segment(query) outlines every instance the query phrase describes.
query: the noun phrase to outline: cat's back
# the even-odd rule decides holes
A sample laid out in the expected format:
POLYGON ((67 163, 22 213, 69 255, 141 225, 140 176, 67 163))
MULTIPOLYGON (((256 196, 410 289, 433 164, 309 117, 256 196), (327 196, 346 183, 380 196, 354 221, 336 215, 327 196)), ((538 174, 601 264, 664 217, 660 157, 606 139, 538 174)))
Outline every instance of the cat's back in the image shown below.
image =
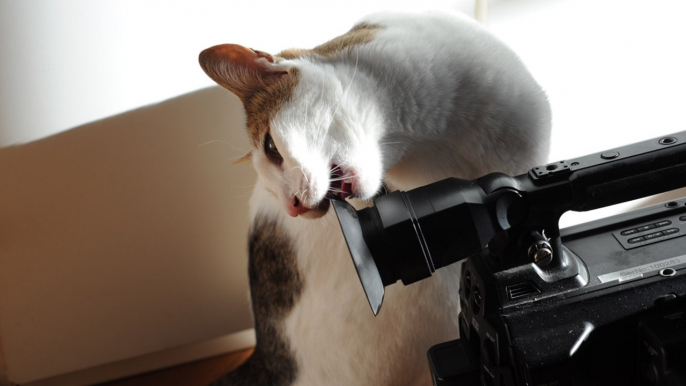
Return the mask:
POLYGON ((531 76, 521 60, 514 51, 479 23, 462 13, 447 11, 430 11, 418 13, 384 12, 371 14, 360 20, 357 25, 376 26, 374 38, 366 45, 359 45, 348 53, 348 60, 352 60, 369 62, 380 71, 399 70, 417 70, 415 80, 422 81, 430 81, 425 74, 433 74, 438 83, 443 83, 447 81, 463 82, 463 77, 478 74, 480 82, 511 80, 521 83, 522 79, 531 80, 531 76))
POLYGON ((470 40, 480 35, 483 28, 475 21, 462 13, 449 11, 431 11, 412 13, 385 11, 370 14, 359 20, 356 25, 362 25, 375 26, 379 28, 378 41, 399 41, 419 43, 431 45, 431 41, 442 40, 455 42, 458 35, 469 39, 459 39, 460 40, 470 40), (430 37, 430 41, 423 40, 430 37))
POLYGON ((368 55, 376 60, 377 65, 384 59, 400 58, 394 62, 420 62, 425 64, 445 59, 453 61, 497 58, 501 60, 509 56, 516 58, 515 54, 498 39, 477 22, 462 13, 450 11, 431 11, 412 13, 385 11, 370 14, 359 20, 349 31, 310 50, 293 49, 282 51, 279 56, 289 59, 312 61, 349 61, 353 59, 358 62, 368 55))
POLYGON ((301 69, 300 96, 326 89, 346 89, 346 102, 353 107, 341 111, 358 111, 353 104, 358 100, 377 108, 388 129, 384 134, 389 142, 404 140, 421 141, 427 146, 401 150, 404 158, 416 161, 415 156, 427 161, 427 168, 417 168, 417 176, 437 169, 436 161, 445 166, 441 175, 433 175, 435 180, 445 174, 476 177, 480 173, 495 170, 518 174, 527 166, 544 162, 546 158, 551 118, 550 107, 545 93, 513 50, 484 27, 464 14, 448 11, 432 11, 417 13, 383 12, 371 14, 361 19, 348 32, 310 50, 286 50, 282 56, 301 69), (442 158, 434 160, 421 149, 442 143, 466 158, 448 165, 442 158), (524 138, 537 137, 537 143, 513 150, 512 144, 523 145, 524 138), (470 164, 469 159, 479 159, 478 166, 464 171, 460 165, 470 164))

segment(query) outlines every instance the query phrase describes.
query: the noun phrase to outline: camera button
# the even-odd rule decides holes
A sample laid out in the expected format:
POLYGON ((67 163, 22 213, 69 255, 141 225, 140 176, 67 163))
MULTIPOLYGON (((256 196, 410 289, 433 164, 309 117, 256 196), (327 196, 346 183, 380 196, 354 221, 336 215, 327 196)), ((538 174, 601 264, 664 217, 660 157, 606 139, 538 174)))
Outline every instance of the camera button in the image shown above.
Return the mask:
POLYGON ((613 159, 619 157, 620 154, 618 152, 614 151, 608 151, 601 154, 601 158, 606 160, 613 159))
POLYGON ((680 232, 678 228, 672 228, 663 231, 661 232, 665 235, 669 235, 680 232))
POLYGON ((634 234, 638 232, 638 230, 636 229, 628 229, 630 230, 625 230, 621 232, 621 235, 625 236, 634 234))
POLYGON ((629 238, 628 243, 634 244, 632 243, 637 243, 643 241, 645 241, 645 238, 643 237, 637 237, 635 238, 630 239, 629 238))
POLYGON ((645 240, 651 240, 658 237, 663 236, 663 232, 657 232, 649 234, 648 234, 644 236, 645 240))
POLYGON ((664 220, 666 221, 661 221, 654 224, 658 227, 661 227, 669 225, 671 225, 672 222, 668 220, 664 220))
POLYGON ((653 224, 649 224, 649 225, 642 226, 637 228, 636 229, 640 232, 656 228, 657 227, 653 224))

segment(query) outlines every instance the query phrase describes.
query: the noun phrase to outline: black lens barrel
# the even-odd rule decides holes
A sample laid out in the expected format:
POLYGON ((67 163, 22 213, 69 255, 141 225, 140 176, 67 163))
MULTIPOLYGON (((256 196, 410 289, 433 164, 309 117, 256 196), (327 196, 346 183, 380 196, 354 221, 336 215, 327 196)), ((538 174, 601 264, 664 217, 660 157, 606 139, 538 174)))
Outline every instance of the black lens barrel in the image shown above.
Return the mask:
POLYGON ((472 213, 483 210, 483 190, 469 181, 454 178, 441 181, 424 187, 406 192, 397 191, 375 199, 374 206, 358 211, 364 239, 373 257, 385 286, 400 280, 406 285, 431 276, 435 270, 465 257, 465 252, 476 253, 483 248, 475 228, 472 213))

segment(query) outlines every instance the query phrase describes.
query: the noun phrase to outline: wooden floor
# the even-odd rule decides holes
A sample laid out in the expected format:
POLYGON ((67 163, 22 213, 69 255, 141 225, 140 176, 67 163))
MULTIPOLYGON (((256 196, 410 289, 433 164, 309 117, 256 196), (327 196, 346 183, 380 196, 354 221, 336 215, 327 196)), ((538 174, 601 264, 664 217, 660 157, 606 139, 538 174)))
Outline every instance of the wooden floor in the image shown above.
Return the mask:
POLYGON ((253 349, 246 350, 207 359, 137 376, 102 384, 99 386, 172 386, 206 386, 213 381, 219 378, 220 376, 233 370, 245 361, 252 354, 253 349))

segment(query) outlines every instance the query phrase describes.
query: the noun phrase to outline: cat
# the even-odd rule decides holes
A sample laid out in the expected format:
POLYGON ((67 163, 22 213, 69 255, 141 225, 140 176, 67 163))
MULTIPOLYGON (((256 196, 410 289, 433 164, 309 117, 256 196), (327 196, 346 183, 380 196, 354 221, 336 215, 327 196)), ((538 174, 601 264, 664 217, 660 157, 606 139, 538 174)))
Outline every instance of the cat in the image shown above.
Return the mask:
POLYGON ((211 47, 200 54, 200 65, 213 80, 239 97, 246 111, 248 134, 253 148, 241 161, 252 161, 259 177, 250 201, 249 275, 257 344, 251 358, 237 370, 216 381, 215 385, 285 386, 318 385, 432 385, 425 353, 432 345, 458 338, 458 264, 443 268, 428 279, 406 286, 399 283, 387 287, 384 306, 377 318, 372 315, 329 201, 332 194, 363 208, 383 189, 407 190, 449 177, 472 179, 494 171, 517 174, 546 161, 552 119, 547 97, 514 52, 466 15, 430 12, 421 14, 381 13, 366 16, 345 34, 310 50, 290 49, 274 55, 232 44, 211 47))

